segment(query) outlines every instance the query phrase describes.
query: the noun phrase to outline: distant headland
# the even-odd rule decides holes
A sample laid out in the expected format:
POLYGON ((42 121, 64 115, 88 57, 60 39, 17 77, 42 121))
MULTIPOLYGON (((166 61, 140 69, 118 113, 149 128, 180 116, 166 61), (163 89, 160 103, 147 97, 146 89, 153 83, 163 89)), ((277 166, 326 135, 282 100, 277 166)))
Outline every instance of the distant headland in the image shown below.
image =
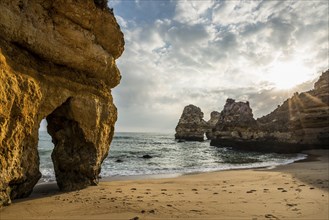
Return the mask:
POLYGON ((329 149, 329 70, 323 72, 319 79, 314 85, 314 89, 300 94, 296 93, 290 98, 285 101, 269 114, 255 120, 249 102, 236 102, 234 99, 228 98, 222 112, 212 111, 210 120, 207 123, 203 118, 203 113, 199 107, 192 105, 186 106, 176 128, 175 138, 181 141, 204 141, 204 135, 211 140, 211 145, 221 147, 230 147, 241 150, 284 153, 293 153, 308 149, 321 148, 329 149))

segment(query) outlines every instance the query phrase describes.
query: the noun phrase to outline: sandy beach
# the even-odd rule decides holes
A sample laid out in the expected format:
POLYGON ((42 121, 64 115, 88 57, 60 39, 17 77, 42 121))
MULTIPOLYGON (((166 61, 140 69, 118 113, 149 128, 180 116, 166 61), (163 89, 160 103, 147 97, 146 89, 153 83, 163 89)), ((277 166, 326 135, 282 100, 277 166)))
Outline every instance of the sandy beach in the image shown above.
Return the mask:
POLYGON ((241 170, 236 170, 186 175, 173 178, 125 180, 115 180, 107 182, 102 182, 97 186, 78 191, 65 193, 59 192, 55 184, 39 184, 30 198, 13 201, 12 205, 1 209, 1 220, 8 219, 147 219, 249 219, 253 220, 260 219, 329 219, 329 199, 328 194, 329 176, 328 150, 313 150, 306 152, 310 155, 307 160, 271 169, 241 170))

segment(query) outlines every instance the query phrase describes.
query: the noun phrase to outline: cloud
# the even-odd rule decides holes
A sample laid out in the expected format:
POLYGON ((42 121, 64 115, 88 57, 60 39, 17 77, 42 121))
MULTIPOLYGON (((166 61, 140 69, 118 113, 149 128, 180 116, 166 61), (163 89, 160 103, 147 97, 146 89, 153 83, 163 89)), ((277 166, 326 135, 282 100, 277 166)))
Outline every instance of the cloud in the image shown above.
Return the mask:
POLYGON ((209 17, 209 12, 213 6, 214 2, 212 1, 192 1, 185 0, 181 1, 177 1, 176 7, 175 10, 175 15, 173 19, 178 22, 187 24, 191 25, 202 24, 208 22, 210 18, 209 17))
MULTIPOLYGON (((274 71, 284 71, 283 75, 297 73, 295 85, 301 78, 308 82, 319 76, 320 72, 328 68, 328 3, 324 1, 264 1, 115 1, 113 5, 115 14, 125 36, 126 45, 124 53, 117 62, 122 75, 121 84, 112 91, 119 113, 117 131, 169 131, 173 132, 184 106, 192 103, 201 107, 207 117, 213 109, 220 111, 228 97, 238 100, 249 100, 257 117, 270 112, 293 92, 276 89, 278 76, 274 71), (274 68, 283 67, 279 70, 274 68)), ((295 89, 312 89, 312 83, 306 83, 295 89)))

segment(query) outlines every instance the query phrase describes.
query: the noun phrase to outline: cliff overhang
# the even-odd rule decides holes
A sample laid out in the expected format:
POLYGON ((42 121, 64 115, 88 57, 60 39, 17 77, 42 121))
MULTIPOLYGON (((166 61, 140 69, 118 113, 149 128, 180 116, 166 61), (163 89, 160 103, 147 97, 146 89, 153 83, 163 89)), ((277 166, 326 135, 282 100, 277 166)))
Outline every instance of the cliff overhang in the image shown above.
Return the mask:
POLYGON ((124 43, 123 34, 112 12, 97 5, 91 0, 66 1, 62 0, 1 0, 0 8, 0 127, 0 206, 10 204, 11 200, 28 196, 41 176, 39 169, 38 142, 38 131, 41 120, 46 118, 48 123, 48 131, 55 146, 52 155, 57 183, 62 190, 74 190, 97 184, 102 162, 107 155, 114 131, 114 127, 117 117, 117 110, 113 102, 111 89, 120 83, 121 76, 115 61, 122 53, 124 49, 124 43))

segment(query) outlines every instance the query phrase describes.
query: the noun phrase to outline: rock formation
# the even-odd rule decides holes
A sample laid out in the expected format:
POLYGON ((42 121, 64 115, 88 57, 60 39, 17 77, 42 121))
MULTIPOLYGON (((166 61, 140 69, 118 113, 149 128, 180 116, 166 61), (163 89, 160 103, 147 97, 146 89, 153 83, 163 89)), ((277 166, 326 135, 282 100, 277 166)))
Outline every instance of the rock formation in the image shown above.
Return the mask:
POLYGON ((206 121, 203 120, 204 115, 200 108, 196 106, 192 105, 187 105, 184 109, 180 119, 177 126, 176 127, 176 131, 175 138, 179 140, 192 141, 203 141, 204 139, 204 135, 208 127, 206 121))
POLYGON ((237 136, 239 138, 248 133, 256 128, 257 124, 256 120, 253 117, 252 110, 249 105, 249 102, 243 103, 245 102, 237 102, 233 99, 227 98, 224 108, 219 115, 219 118, 210 135, 211 139, 217 138, 218 139, 224 139, 237 136))
POLYGON ((124 49, 123 35, 111 11, 102 7, 91 0, 66 1, 62 0, 0 0, 0 7, 0 157, 0 206, 9 204, 12 199, 28 196, 39 179, 41 175, 39 171, 39 158, 37 149, 38 139, 38 129, 42 119, 46 118, 48 122, 48 131, 52 138, 55 146, 52 155, 57 182, 61 190, 73 190, 97 184, 102 162, 107 155, 114 130, 114 124, 117 118, 117 111, 111 96, 111 89, 119 84, 121 76, 116 66, 115 61, 122 53, 124 49))
POLYGON ((223 111, 221 113, 221 117, 212 133, 212 138, 211 145, 220 146, 230 146, 238 149, 286 153, 298 152, 305 149, 318 148, 329 148, 329 69, 321 75, 313 90, 299 94, 295 93, 293 97, 288 99, 280 106, 271 113, 258 119, 257 121, 253 119, 249 105, 240 108, 230 100, 226 104, 223 111))

